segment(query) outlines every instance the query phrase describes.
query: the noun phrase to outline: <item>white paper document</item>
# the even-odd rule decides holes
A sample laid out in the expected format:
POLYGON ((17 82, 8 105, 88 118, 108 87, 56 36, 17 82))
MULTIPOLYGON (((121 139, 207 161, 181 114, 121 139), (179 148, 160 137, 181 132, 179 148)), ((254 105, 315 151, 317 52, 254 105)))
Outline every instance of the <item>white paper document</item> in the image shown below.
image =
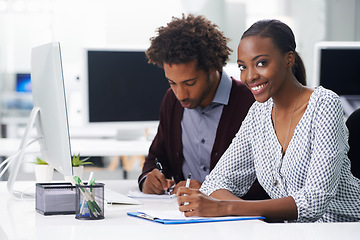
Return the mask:
POLYGON ((131 204, 138 205, 136 204, 141 204, 143 203, 135 199, 133 199, 129 197, 112 190, 108 188, 105 188, 104 191, 104 198, 106 203, 109 204, 128 204, 133 205, 131 204))
POLYGON ((225 220, 238 219, 242 217, 236 216, 214 217, 200 217, 196 216, 190 217, 186 217, 183 212, 182 212, 177 209, 173 209, 175 210, 140 210, 143 212, 147 214, 148 215, 156 217, 156 218, 173 220, 180 219, 193 220, 206 219, 221 220, 219 219, 225 220))
POLYGON ((136 191, 130 191, 127 196, 131 198, 138 198, 155 199, 171 199, 176 198, 176 194, 172 194, 172 195, 165 193, 160 195, 156 194, 147 194, 142 192, 138 190, 134 190, 136 191))

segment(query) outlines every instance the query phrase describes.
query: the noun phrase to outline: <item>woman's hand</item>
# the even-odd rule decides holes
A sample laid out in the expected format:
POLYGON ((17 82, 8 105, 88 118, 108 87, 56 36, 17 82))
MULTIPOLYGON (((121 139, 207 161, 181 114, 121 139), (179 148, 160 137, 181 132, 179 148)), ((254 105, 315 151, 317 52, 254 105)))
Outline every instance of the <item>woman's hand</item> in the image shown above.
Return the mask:
MULTIPOLYGON (((196 189, 200 189, 200 188, 202 184, 200 181, 196 180, 192 180, 191 179, 189 188, 196 189)), ((179 181, 181 182, 177 183, 173 191, 173 192, 175 195, 180 187, 185 187, 186 185, 186 181, 179 181)))
POLYGON ((180 187, 177 194, 178 198, 179 210, 184 213, 185 216, 201 216, 205 217, 224 216, 263 216, 269 219, 286 220, 296 220, 298 216, 297 213, 297 207, 295 201, 291 196, 283 198, 274 199, 258 200, 248 201, 238 198, 227 190, 223 189, 218 190, 212 193, 210 197, 195 189, 180 187))
POLYGON ((202 193, 199 190, 195 189, 180 187, 177 192, 178 202, 179 206, 179 210, 184 213, 184 215, 188 217, 193 216, 211 217, 214 216, 226 216, 225 208, 226 206, 223 201, 215 199, 202 193))

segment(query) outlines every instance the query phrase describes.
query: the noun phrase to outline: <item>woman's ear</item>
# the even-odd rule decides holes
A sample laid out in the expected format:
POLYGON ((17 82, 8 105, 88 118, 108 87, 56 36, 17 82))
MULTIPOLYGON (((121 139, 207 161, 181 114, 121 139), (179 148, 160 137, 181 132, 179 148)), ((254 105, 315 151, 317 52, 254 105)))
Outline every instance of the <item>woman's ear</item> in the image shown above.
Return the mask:
POLYGON ((286 55, 287 63, 287 67, 288 69, 292 68, 292 67, 295 63, 295 55, 293 51, 289 51, 286 55))

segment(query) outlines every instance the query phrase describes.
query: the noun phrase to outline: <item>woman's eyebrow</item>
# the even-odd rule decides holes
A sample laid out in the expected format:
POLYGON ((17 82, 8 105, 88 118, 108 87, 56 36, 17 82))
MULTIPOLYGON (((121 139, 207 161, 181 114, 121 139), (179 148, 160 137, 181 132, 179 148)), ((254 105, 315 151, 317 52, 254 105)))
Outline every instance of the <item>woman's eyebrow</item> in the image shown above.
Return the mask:
MULTIPOLYGON (((255 61, 257 59, 261 57, 268 57, 271 55, 265 54, 262 54, 258 55, 251 59, 251 61, 255 61)), ((243 63, 243 61, 239 59, 238 61, 237 59, 237 63, 243 63)))

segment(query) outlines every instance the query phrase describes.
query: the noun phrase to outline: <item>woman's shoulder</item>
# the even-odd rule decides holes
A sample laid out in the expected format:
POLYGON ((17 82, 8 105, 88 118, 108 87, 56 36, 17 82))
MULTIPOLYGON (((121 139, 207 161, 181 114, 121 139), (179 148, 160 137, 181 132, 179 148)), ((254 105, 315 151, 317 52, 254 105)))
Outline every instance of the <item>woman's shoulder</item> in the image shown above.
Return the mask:
POLYGON ((336 93, 332 91, 321 86, 319 86, 314 89, 314 91, 311 96, 309 104, 311 108, 319 110, 322 109, 328 111, 336 111, 334 112, 342 111, 342 106, 340 98, 336 93))
POLYGON ((311 102, 315 103, 317 105, 321 104, 332 105, 336 105, 340 104, 341 106, 341 101, 339 96, 334 92, 321 86, 319 86, 315 88, 314 91, 311 96, 310 101, 311 102))
POLYGON ((331 90, 325 88, 321 86, 317 86, 319 87, 316 87, 313 93, 314 96, 319 99, 327 99, 331 100, 332 99, 336 99, 334 100, 340 99, 338 95, 334 92, 331 90))

